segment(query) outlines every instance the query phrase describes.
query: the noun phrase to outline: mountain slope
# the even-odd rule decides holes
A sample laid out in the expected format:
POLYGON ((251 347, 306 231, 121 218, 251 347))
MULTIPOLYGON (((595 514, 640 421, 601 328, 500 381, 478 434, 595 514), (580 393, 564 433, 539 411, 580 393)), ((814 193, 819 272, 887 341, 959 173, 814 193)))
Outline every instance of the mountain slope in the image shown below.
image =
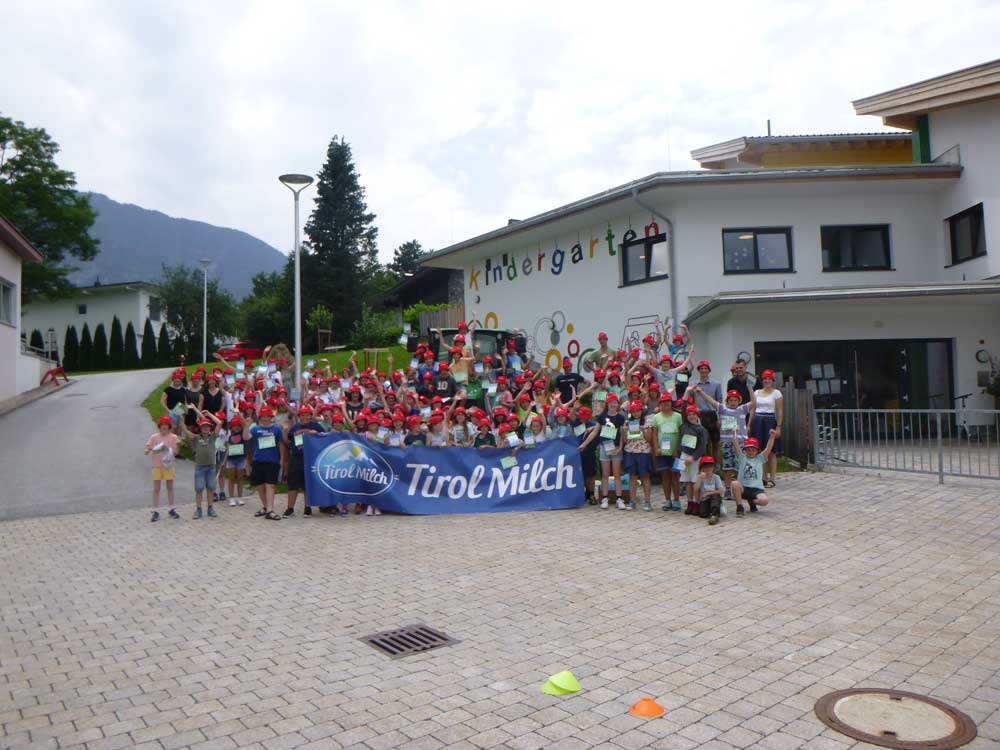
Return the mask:
POLYGON ((252 276, 261 271, 268 272, 284 268, 286 256, 268 244, 244 232, 196 221, 171 217, 160 212, 117 202, 100 193, 89 193, 91 204, 98 216, 90 233, 100 241, 100 252, 94 261, 78 264, 79 268, 68 277, 77 285, 92 285, 98 277, 102 284, 138 280, 154 282, 159 279, 162 265, 185 264, 199 269, 198 259, 209 258, 214 262, 208 273, 218 278, 221 285, 239 299, 250 293, 252 276))

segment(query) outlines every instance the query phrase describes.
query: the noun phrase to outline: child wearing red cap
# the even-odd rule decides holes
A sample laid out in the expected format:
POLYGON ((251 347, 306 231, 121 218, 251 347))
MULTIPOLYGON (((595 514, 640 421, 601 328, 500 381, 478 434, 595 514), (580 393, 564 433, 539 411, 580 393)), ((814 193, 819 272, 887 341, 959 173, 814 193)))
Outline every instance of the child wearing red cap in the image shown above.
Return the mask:
POLYGON ((616 504, 619 509, 625 509, 625 504, 621 494, 621 475, 622 471, 621 442, 621 433, 625 423, 625 417, 619 411, 619 399, 615 393, 608 393, 606 403, 606 412, 599 417, 598 421, 600 442, 599 447, 599 455, 602 478, 602 497, 600 505, 602 509, 608 509, 608 497, 610 490, 610 481, 613 476, 616 495, 616 504))
POLYGON ((496 438, 490 428, 490 420, 483 418, 477 422, 477 432, 473 442, 473 446, 479 449, 493 447, 497 446, 496 438))
MULTIPOLYGON (((215 461, 216 447, 215 442, 221 421, 208 410, 203 410, 197 420, 197 431, 189 429, 185 422, 184 427, 185 434, 191 442, 194 453, 195 472, 194 476, 196 507, 193 518, 197 520, 203 518, 202 501, 204 494, 207 500, 207 514, 211 519, 217 516, 212 503, 216 496, 216 472, 215 461)), ((195 407, 189 406, 190 411, 195 411, 195 407)))
POLYGON ((643 403, 637 400, 629 403, 627 419, 622 439, 624 453, 623 470, 630 478, 629 502, 628 510, 636 510, 636 498, 638 494, 637 484, 641 481, 644 498, 644 511, 652 511, 650 474, 652 469, 650 453, 650 428, 646 423, 643 403))
POLYGON ((282 462, 284 447, 281 428, 273 424, 274 412, 270 406, 264 405, 259 410, 259 424, 254 425, 246 424, 243 433, 244 442, 252 440, 254 444, 250 478, 250 484, 257 488, 262 507, 254 516, 277 521, 281 520, 281 516, 274 512, 273 507, 276 486, 282 462))
POLYGON ((587 502, 591 505, 596 505, 598 501, 594 493, 594 488, 597 483, 597 458, 598 434, 599 430, 597 424, 592 418, 592 410, 586 406, 580 406, 576 413, 576 418, 572 420, 572 433, 578 444, 584 481, 584 491, 587 502))
POLYGON ((722 503, 723 483, 719 476, 714 473, 715 465, 715 458, 705 455, 700 460, 700 471, 697 486, 695 492, 695 499, 698 504, 699 517, 709 519, 709 525, 714 525, 718 523, 722 503))
POLYGON ((150 522, 159 521, 159 504, 161 481, 166 483, 169 517, 176 519, 180 518, 174 506, 175 459, 179 448, 179 437, 172 432, 173 422, 171 416, 166 415, 159 417, 157 425, 158 430, 147 440, 144 453, 151 456, 152 498, 152 511, 150 522))
POLYGON ((302 405, 298 410, 295 420, 283 433, 283 441, 288 461, 286 478, 288 490, 286 508, 283 514, 284 518, 293 516, 299 491, 303 494, 304 516, 311 516, 312 512, 306 496, 304 460, 304 436, 310 434, 319 434, 325 431, 323 425, 314 419, 313 409, 307 405, 302 405))
POLYGON ((237 414, 230 420, 228 437, 225 448, 226 457, 225 461, 227 477, 228 498, 228 505, 232 507, 244 505, 243 494, 243 483, 247 463, 246 448, 243 438, 243 419, 237 414))
POLYGON ((680 447, 681 481, 686 483, 687 506, 685 510, 686 516, 699 512, 695 498, 695 486, 700 472, 699 461, 705 453, 708 437, 707 432, 701 423, 698 409, 693 405, 688 405, 685 410, 685 420, 680 427, 680 447))
POLYGON ((684 418, 675 410, 671 395, 665 392, 659 397, 658 411, 651 419, 653 453, 655 457, 655 468, 660 474, 664 500, 663 511, 680 510, 680 472, 675 469, 675 462, 679 451, 680 439, 680 431, 684 418))
POLYGON ((723 478, 725 485, 725 492, 724 499, 733 499, 731 484, 736 473, 738 461, 735 444, 745 441, 747 430, 747 414, 752 418, 754 402, 741 404, 741 394, 735 390, 727 392, 725 404, 720 404, 707 394, 703 394, 704 399, 713 406, 719 412, 723 478))
POLYGON ((769 433, 768 441, 764 450, 760 452, 757 438, 751 437, 747 438, 742 447, 736 442, 738 458, 738 479, 732 482, 732 490, 737 501, 737 516, 743 516, 743 510, 740 500, 748 501, 751 513, 757 512, 759 506, 767 505, 769 500, 764 488, 763 480, 765 463, 770 456, 776 439, 776 432, 773 428, 769 433))

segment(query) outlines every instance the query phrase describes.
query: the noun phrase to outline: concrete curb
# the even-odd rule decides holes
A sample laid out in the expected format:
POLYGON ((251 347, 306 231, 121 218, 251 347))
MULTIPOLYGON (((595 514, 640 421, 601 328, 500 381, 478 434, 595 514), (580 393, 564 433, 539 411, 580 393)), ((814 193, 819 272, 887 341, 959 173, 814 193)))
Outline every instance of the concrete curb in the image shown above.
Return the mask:
POLYGON ((0 417, 54 393, 60 392, 76 383, 76 379, 70 379, 69 382, 62 382, 55 386, 48 384, 32 389, 0 402, 0 417))

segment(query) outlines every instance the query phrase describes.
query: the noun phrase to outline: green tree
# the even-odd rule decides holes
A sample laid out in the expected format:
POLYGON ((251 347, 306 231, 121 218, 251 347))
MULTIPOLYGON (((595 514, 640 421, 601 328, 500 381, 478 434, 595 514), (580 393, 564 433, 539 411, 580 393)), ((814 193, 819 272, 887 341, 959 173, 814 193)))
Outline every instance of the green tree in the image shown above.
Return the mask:
POLYGON ((92 361, 94 370, 105 370, 109 369, 110 362, 109 358, 107 333, 103 323, 99 323, 95 329, 93 343, 93 350, 92 361))
POLYGON ((108 359, 109 365, 108 369, 117 370, 123 369, 124 365, 124 343, 122 329, 120 321, 117 315, 113 315, 109 344, 108 359))
POLYGON ((30 333, 29 345, 37 352, 43 352, 45 349, 45 341, 42 333, 39 329, 35 329, 30 333))
POLYGON ((162 324, 160 330, 157 343, 157 361, 160 366, 173 366, 178 363, 174 360, 173 346, 169 334, 167 324, 162 324))
POLYGON ((69 324, 65 334, 63 346, 63 355, 62 364, 65 369, 69 371, 76 371, 80 369, 80 346, 77 332, 75 326, 69 324))
POLYGON ((144 325, 143 338, 141 344, 141 363, 143 367, 148 369, 156 366, 158 361, 157 355, 156 336, 150 319, 147 317, 144 325))
MULTIPOLYGON (((331 311, 325 305, 315 305, 306 317, 305 321, 305 325, 308 330, 306 335, 318 336, 318 330, 331 330, 333 316, 331 311)), ((305 342, 302 346, 306 347, 305 342)))
POLYGON ((89 326, 85 321, 82 329, 81 336, 79 358, 79 370, 83 372, 94 370, 93 349, 93 342, 89 326))
POLYGON ((374 312, 367 303, 362 303, 361 316, 353 323, 351 341, 353 346, 357 348, 370 347, 380 347, 390 345, 399 333, 400 327, 391 314, 374 312))
POLYGON ((137 347, 137 337, 133 324, 130 320, 125 330, 124 343, 123 367, 126 369, 139 369, 140 363, 137 347))
MULTIPOLYGON (((174 349, 185 352, 188 362, 200 362, 202 354, 203 279, 202 271, 182 264, 173 266, 164 265, 161 280, 159 284, 161 300, 165 310, 166 321, 175 332, 174 349)), ((208 283, 208 353, 215 350, 215 340, 220 336, 234 333, 237 326, 237 306, 231 294, 219 286, 217 279, 211 278, 208 283)))
POLYGON ((72 268, 66 264, 67 255, 82 261, 92 260, 98 252, 98 242, 87 233, 96 218, 87 195, 77 192, 74 173, 58 168, 55 158, 60 148, 44 129, 28 127, 22 122, 0 115, 0 213, 13 223, 41 253, 44 259, 43 263, 26 263, 22 269, 22 299, 25 304, 42 295, 56 296, 72 288, 65 276, 72 268))
POLYGON ((318 302, 329 305, 332 313, 332 327, 335 332, 349 331, 353 322, 359 318, 362 303, 369 293, 369 282, 375 269, 380 268, 377 257, 375 214, 368 212, 363 188, 353 161, 351 149, 345 139, 334 137, 328 146, 325 163, 318 177, 314 209, 304 229, 310 241, 302 256, 303 301, 305 309, 318 302))
POLYGON ((290 262, 282 272, 258 273, 253 277, 251 293, 242 302, 240 306, 241 329, 248 340, 264 345, 291 341, 293 337, 293 287, 291 279, 290 262))
POLYGON ((415 273, 419 268, 418 260, 424 253, 422 247, 418 241, 415 239, 403 243, 395 249, 393 260, 387 267, 397 281, 408 275, 415 273))

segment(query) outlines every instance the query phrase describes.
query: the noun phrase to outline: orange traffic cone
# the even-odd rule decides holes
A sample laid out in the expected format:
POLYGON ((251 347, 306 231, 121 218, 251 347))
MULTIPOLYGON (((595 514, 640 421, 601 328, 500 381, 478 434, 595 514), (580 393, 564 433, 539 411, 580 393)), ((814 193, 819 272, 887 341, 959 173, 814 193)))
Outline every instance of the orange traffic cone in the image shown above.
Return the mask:
POLYGON ((635 703, 628 712, 637 717, 650 719, 659 717, 665 713, 665 709, 651 698, 643 698, 635 703))

